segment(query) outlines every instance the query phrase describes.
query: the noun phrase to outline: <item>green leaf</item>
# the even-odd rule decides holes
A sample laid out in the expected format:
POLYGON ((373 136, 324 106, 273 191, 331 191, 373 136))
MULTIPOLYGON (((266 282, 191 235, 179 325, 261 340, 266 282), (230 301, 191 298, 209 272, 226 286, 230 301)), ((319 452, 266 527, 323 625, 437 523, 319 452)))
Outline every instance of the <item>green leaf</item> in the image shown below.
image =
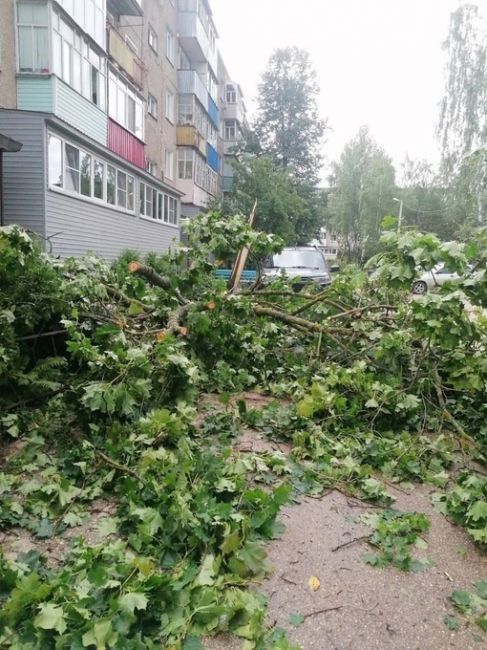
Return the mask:
POLYGON ((298 613, 294 613, 290 615, 288 619, 289 623, 295 627, 297 627, 301 625, 304 621, 305 620, 304 616, 298 613))
POLYGON ((36 537, 43 538, 48 538, 54 536, 54 530, 50 520, 43 518, 35 530, 36 537))
POLYGON ((470 507, 467 512, 467 517, 471 520, 476 522, 482 519, 487 520, 487 502, 484 500, 478 500, 472 505, 470 507))
POLYGON ((211 554, 209 554, 204 557, 199 574, 195 582, 198 586, 210 586, 214 584, 215 571, 214 568, 215 557, 211 554))
POLYGON ((128 592, 120 597, 118 602, 121 609, 130 613, 133 614, 134 610, 144 610, 147 608, 148 600, 144 593, 138 592, 128 592))
POLYGON ((481 628, 484 632, 487 632, 487 614, 485 614, 476 620, 476 622, 481 628))
POLYGON ((47 630, 55 630, 61 634, 63 634, 67 627, 64 616, 64 611, 62 607, 51 603, 44 603, 39 606, 40 613, 34 618, 34 627, 41 628, 47 630))
POLYGON ((467 612, 470 608, 472 603, 472 598, 470 593, 466 591, 462 590, 454 590, 451 595, 450 598, 453 603, 457 609, 463 613, 467 612))
POLYGON ((443 619, 443 621, 447 628, 452 631, 458 629, 459 625, 459 624, 458 620, 454 617, 449 615, 445 615, 443 619))
POLYGON ((185 640, 183 645, 182 650, 204 650, 204 647, 201 642, 197 637, 193 636, 189 635, 191 636, 187 636, 185 640))
POLYGON ((91 645, 95 645, 97 650, 103 650, 106 648, 107 644, 112 638, 116 638, 117 634, 113 632, 111 620, 109 619, 102 619, 96 623, 90 630, 83 635, 82 642, 84 647, 88 647, 91 645))
POLYGON ((487 581, 483 580, 476 583, 474 585, 477 595, 481 598, 485 600, 487 600, 487 581))

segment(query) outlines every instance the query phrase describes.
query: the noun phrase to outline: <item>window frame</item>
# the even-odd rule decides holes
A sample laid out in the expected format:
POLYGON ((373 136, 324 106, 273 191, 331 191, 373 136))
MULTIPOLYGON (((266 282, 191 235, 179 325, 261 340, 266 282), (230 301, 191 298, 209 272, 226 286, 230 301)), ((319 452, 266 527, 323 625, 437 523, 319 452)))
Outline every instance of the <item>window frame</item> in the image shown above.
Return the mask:
POLYGON ((158 190, 144 180, 139 180, 139 216, 140 218, 168 226, 179 228, 179 203, 177 199, 169 194, 158 190), (144 206, 143 212, 140 208, 144 206))
POLYGON ((136 176, 128 170, 117 166, 92 151, 85 149, 72 141, 63 137, 56 132, 49 130, 47 134, 48 166, 47 183, 48 189, 68 195, 81 200, 103 205, 108 209, 112 209, 132 215, 136 215, 135 204, 136 176), (51 157, 48 152, 53 141, 61 142, 61 184, 53 182, 52 173, 51 157), (89 194, 83 192, 83 162, 85 158, 89 158, 89 194), (96 168, 97 164, 102 173, 102 197, 96 196, 96 168), (74 160, 68 160, 67 146, 76 151, 76 165, 69 164, 74 160), (110 201, 111 172, 114 174, 113 202, 110 201), (125 205, 120 205, 119 194, 121 190, 125 193, 125 205), (74 188, 67 187, 68 172, 73 172, 71 181, 74 188), (120 186, 119 179, 125 176, 125 190, 120 186))
POLYGON ((149 22, 148 29, 148 44, 155 54, 159 55, 159 37, 156 31, 149 22))
POLYGON ((152 117, 157 120, 158 118, 158 101, 156 97, 149 92, 148 94, 147 103, 147 113, 152 117))
POLYGON ((50 40, 51 25, 49 5, 41 5, 31 0, 27 0, 24 2, 17 2, 15 6, 14 18, 15 22, 16 66, 16 71, 20 74, 38 74, 47 75, 51 73, 51 38, 50 40), (45 24, 29 23, 24 23, 20 21, 20 7, 23 6, 37 6, 45 7, 45 24), (46 50, 45 55, 45 59, 46 67, 35 68, 34 63, 36 47, 35 48, 34 34, 36 30, 44 30, 46 50), (32 64, 32 68, 21 69, 21 48, 20 29, 25 29, 29 28, 30 34, 30 57, 32 64))
POLYGON ((175 42, 175 38, 174 34, 170 28, 166 25, 166 57, 173 67, 175 66, 175 59, 176 53, 175 42))

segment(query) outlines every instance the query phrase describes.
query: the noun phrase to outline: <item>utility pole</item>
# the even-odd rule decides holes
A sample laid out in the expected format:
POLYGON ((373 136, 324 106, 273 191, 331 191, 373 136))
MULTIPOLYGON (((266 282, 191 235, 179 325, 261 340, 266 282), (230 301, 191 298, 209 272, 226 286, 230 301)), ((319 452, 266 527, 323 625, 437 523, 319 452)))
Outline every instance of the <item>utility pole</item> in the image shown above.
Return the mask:
POLYGON ((393 198, 393 201, 397 202, 400 204, 399 209, 398 221, 397 228, 397 233, 399 236, 400 232, 402 223, 403 205, 403 199, 393 198))

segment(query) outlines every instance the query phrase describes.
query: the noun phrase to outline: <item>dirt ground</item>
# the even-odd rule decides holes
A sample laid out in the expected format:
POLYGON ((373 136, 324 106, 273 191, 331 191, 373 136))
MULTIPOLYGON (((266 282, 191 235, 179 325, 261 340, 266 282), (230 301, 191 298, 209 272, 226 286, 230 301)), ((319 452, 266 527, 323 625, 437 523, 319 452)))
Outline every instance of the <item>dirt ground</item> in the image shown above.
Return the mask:
MULTIPOLYGON (((430 518, 431 527, 425 538, 429 547, 416 555, 430 559, 431 565, 420 573, 406 573, 394 568, 375 568, 363 562, 364 553, 372 550, 364 539, 335 550, 339 546, 368 534, 368 528, 358 520, 361 515, 374 509, 367 504, 334 491, 321 498, 303 497, 300 503, 283 509, 280 518, 287 528, 281 538, 267 545, 272 574, 257 589, 269 596, 268 625, 285 629, 290 640, 305 650, 475 650, 487 646, 487 637, 476 624, 456 612, 448 600, 454 589, 472 590, 472 583, 487 578, 487 555, 477 549, 462 529, 451 524, 432 508, 431 496, 435 489, 427 486, 416 486, 411 494, 388 485, 388 490, 396 499, 392 507, 402 511, 425 513, 430 518), (449 631, 444 622, 445 615, 455 616, 460 625, 456 631, 449 631), (308 586, 310 576, 316 576, 322 586, 314 593, 308 586), (293 614, 304 616, 304 622, 295 628, 288 619, 293 614)), ((274 445, 252 430, 244 430, 235 445, 235 450, 259 452, 273 449, 274 445)), ((243 642, 227 634, 205 642, 206 650, 241 650, 243 642)), ((257 394, 246 397, 248 406, 255 408, 261 406, 257 394)))
MULTIPOLYGON (((432 487, 416 486, 411 494, 389 486, 388 490, 396 499, 393 507, 403 511, 423 512, 431 518, 431 528, 425 537, 429 548, 418 552, 418 557, 427 557, 433 564, 420 573, 405 573, 393 568, 374 568, 362 562, 364 553, 371 550, 364 539, 336 549, 370 532, 359 520, 361 514, 373 511, 369 505, 334 490, 320 498, 303 497, 300 502, 282 509, 280 519, 286 526, 283 536, 267 545, 272 572, 264 582, 254 587, 269 597, 267 625, 285 629, 290 640, 306 650, 477 650, 487 646, 487 637, 474 622, 455 612, 448 599, 454 589, 471 590, 472 583, 487 578, 487 555, 476 548, 463 530, 451 524, 431 506, 432 487), (454 615, 460 624, 457 630, 449 631, 443 621, 445 614, 454 615), (314 593, 307 584, 312 575, 320 580, 320 588, 314 593), (291 614, 300 614, 305 620, 295 627, 288 621, 291 614)), ((92 503, 90 516, 86 524, 68 531, 60 537, 47 540, 33 540, 27 532, 16 528, 0 535, 0 543, 7 558, 33 548, 47 555, 50 566, 59 565, 73 536, 82 535, 91 543, 103 541, 97 528, 102 518, 114 515, 116 503, 100 499, 92 503)), ((272 450, 287 454, 290 446, 271 442, 255 431, 245 429, 234 444, 235 454, 256 453, 272 450)), ((206 650, 241 650, 243 641, 227 635, 204 641, 206 650)), ((248 407, 259 408, 271 400, 254 393, 245 395, 248 407)), ((205 398, 199 417, 223 406, 205 398)))
MULTIPOLYGON (((333 552, 334 547, 367 534, 367 528, 356 520, 362 512, 367 512, 367 505, 334 491, 320 499, 304 498, 300 504, 283 509, 281 517, 287 528, 282 537, 268 545, 269 559, 273 567, 273 574, 258 588, 269 596, 269 625, 284 628, 289 638, 304 650, 471 650, 487 646, 487 636, 473 623, 455 612, 447 600, 453 589, 471 589, 472 583, 487 578, 487 557, 477 550, 461 529, 453 526, 431 507, 429 487, 419 486, 409 495, 391 490, 397 498, 394 506, 401 510, 424 512, 431 518, 431 528, 427 536, 428 548, 420 553, 434 563, 420 574, 405 573, 393 568, 377 569, 365 564, 361 558, 369 548, 365 542, 357 542, 333 552), (443 622, 445 614, 455 615, 460 624, 459 630, 450 632, 443 622), (312 592, 307 584, 310 576, 316 576, 322 584, 317 592, 312 592), (300 614, 306 618, 297 628, 288 623, 290 614, 300 614)), ((207 650, 241 650, 240 640, 225 636, 206 642, 207 650)))

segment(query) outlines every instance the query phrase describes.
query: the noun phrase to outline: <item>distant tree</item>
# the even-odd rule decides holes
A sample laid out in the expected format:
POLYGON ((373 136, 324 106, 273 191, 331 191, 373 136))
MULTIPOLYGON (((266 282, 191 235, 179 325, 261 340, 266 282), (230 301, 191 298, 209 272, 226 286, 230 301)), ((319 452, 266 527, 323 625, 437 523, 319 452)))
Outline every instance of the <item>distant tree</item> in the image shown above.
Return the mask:
POLYGON ((457 227, 448 209, 446 198, 447 194, 430 162, 426 160, 414 160, 407 156, 401 166, 402 172, 398 189, 396 194, 398 198, 403 200, 404 205, 403 214, 403 224, 416 227, 421 230, 433 232, 443 239, 452 239, 455 235, 457 227))
POLYGON ((445 90, 441 108, 438 132, 440 139, 442 156, 441 165, 442 180, 447 188, 446 205, 449 220, 460 224, 459 232, 465 235, 472 229, 487 222, 487 24, 478 7, 472 4, 464 4, 451 14, 448 36, 444 44, 447 57, 445 73, 445 90))
POLYGON ((442 153, 442 171, 448 180, 458 173, 463 159, 478 148, 487 144, 487 27, 477 5, 464 4, 451 14, 448 36, 443 46, 446 53, 445 86, 444 96, 441 105, 438 133, 440 138, 442 153))
POLYGON ((348 259, 358 261, 373 254, 377 249, 380 232, 380 224, 385 215, 392 212, 394 207, 393 199, 395 190, 395 171, 391 160, 371 137, 367 127, 363 126, 355 137, 346 145, 338 163, 334 163, 332 175, 330 179, 331 186, 329 200, 330 225, 336 232, 341 242, 344 254, 348 259))
POLYGON ((255 201, 259 202, 256 213, 255 228, 278 234, 289 244, 304 244, 317 236, 322 220, 318 207, 319 203, 314 188, 297 184, 289 172, 277 166, 269 156, 245 156, 234 163, 234 174, 232 188, 223 201, 222 210, 224 214, 232 214, 239 212, 249 214, 255 201), (310 193, 307 197, 304 190, 310 193))
POLYGON ((312 66, 307 51, 294 47, 287 47, 275 51, 270 58, 267 68, 258 87, 258 109, 254 127, 261 153, 271 157, 278 166, 291 171, 297 178, 305 181, 312 185, 317 182, 322 161, 321 154, 323 137, 327 121, 320 118, 317 106, 319 87, 316 80, 316 73, 312 66))

